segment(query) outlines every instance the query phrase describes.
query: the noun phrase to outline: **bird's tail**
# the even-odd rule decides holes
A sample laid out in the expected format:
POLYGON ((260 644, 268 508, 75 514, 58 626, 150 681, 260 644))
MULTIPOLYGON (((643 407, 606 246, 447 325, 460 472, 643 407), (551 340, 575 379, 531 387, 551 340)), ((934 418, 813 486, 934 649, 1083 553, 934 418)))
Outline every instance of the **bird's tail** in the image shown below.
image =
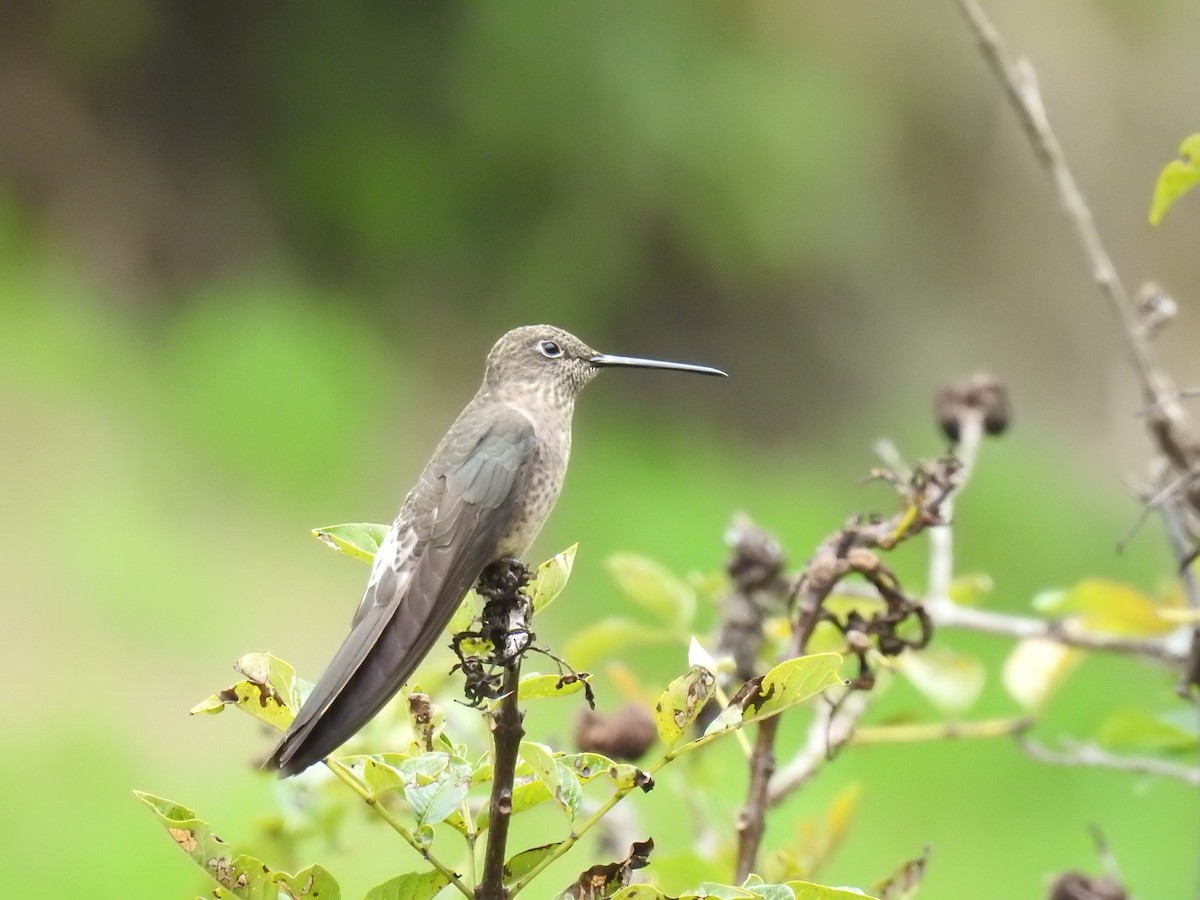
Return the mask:
POLYGON ((410 677, 445 628, 445 621, 426 621, 419 627, 399 616, 389 621, 367 652, 363 654, 364 635, 353 629, 263 768, 278 769, 280 777, 295 775, 328 756, 373 718, 410 677))

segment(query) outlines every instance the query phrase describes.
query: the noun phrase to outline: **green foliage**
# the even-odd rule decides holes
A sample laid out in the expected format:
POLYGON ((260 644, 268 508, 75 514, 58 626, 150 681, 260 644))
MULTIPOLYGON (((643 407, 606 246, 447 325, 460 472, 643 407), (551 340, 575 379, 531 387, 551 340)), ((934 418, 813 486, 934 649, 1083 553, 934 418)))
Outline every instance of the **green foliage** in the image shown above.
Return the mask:
POLYGON ((198 864, 221 887, 218 896, 235 897, 245 900, 277 900, 282 891, 293 898, 311 897, 326 900, 340 900, 340 891, 332 876, 319 866, 312 866, 295 875, 272 871, 259 860, 247 855, 233 852, 192 810, 159 797, 142 792, 135 792, 136 796, 152 810, 176 845, 198 864))
POLYGON ((1159 175, 1155 187, 1149 214, 1149 220, 1152 225, 1158 225, 1162 220, 1169 209, 1183 196, 1200 184, 1200 134, 1193 134, 1185 139, 1180 146, 1180 158, 1168 162, 1159 175))
MULTIPOLYGON (((653 773, 720 736, 796 706, 827 687, 841 683, 835 672, 842 659, 837 654, 817 654, 786 661, 745 685, 703 735, 686 739, 703 707, 713 698, 716 684, 715 664, 693 639, 689 671, 671 682, 657 704, 656 721, 665 752, 647 771, 596 752, 565 753, 533 740, 521 741, 511 803, 514 816, 552 800, 572 821, 568 837, 512 855, 503 875, 516 893, 574 845, 612 806, 633 791, 653 787, 653 773), (610 795, 597 814, 584 818, 584 786, 601 785, 610 795)), ((489 806, 481 803, 472 815, 471 791, 490 790, 494 769, 489 749, 476 764, 468 760, 468 748, 449 735, 445 714, 415 687, 405 697, 408 750, 351 755, 328 761, 330 770, 391 824, 395 831, 434 864, 434 871, 399 875, 369 891, 368 900, 432 897, 451 882, 451 871, 432 854, 445 852, 437 837, 439 826, 469 839, 469 849, 489 827, 489 806), (407 825, 389 812, 401 797, 407 825)), ((256 858, 230 852, 192 810, 149 795, 138 795, 159 817, 174 840, 233 896, 265 900, 281 890, 293 897, 337 897, 339 889, 328 872, 314 866, 294 876, 274 872, 256 858)), ((247 654, 234 666, 244 679, 196 705, 191 712, 213 714, 232 706, 280 730, 287 727, 307 688, 288 663, 270 654, 247 654)), ((626 557, 619 566, 627 583, 657 615, 678 621, 677 601, 689 589, 660 567, 626 557), (661 599, 674 597, 670 609, 661 599)), ((344 525, 313 530, 320 539, 341 551, 369 562, 380 540, 382 526, 344 525)), ((549 701, 581 692, 587 676, 530 674, 520 681, 518 699, 549 701)), ((528 591, 540 598, 542 610, 564 589, 576 553, 574 546, 541 565, 528 591)), ((773 886, 755 882, 728 895, 770 899, 796 896, 796 888, 825 890, 799 882, 773 886)), ((624 872, 647 864, 651 841, 623 862, 601 867, 615 890, 626 880, 624 872)), ((686 611, 689 622, 694 612, 694 603, 686 611)))
POLYGON ((350 523, 313 529, 312 534, 331 547, 359 560, 371 563, 389 529, 388 525, 369 523, 350 523))

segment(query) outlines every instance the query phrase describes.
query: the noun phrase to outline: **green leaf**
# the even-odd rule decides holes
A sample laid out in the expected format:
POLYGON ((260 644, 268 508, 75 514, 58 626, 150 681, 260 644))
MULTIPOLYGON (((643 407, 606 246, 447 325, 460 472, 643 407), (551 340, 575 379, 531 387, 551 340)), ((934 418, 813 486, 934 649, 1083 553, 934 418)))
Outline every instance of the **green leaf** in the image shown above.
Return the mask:
POLYGON ((952 715, 965 712, 977 701, 983 689, 986 675, 985 668, 979 660, 936 645, 917 652, 904 653, 895 659, 896 668, 912 683, 915 688, 941 712, 952 715))
POLYGON ((286 896, 294 900, 303 900, 309 898, 316 900, 340 900, 340 888, 330 873, 319 865, 313 865, 294 875, 277 872, 273 879, 282 892, 280 896, 286 896))
POLYGON ((557 598, 567 583, 571 574, 578 544, 574 544, 539 566, 534 579, 530 584, 527 591, 535 613, 544 609, 557 598))
POLYGON ((795 658, 779 664, 759 679, 751 679, 731 700, 729 705, 706 729, 703 737, 708 738, 776 714, 805 701, 826 688, 845 683, 836 675, 843 658, 837 653, 821 653, 795 658))
POLYGON ((704 666, 694 665, 688 672, 672 681, 657 702, 655 710, 655 723, 660 738, 668 749, 674 746, 693 724, 715 692, 716 678, 713 672, 704 666))
POLYGON ((473 589, 468 592, 452 618, 447 630, 450 635, 455 635, 462 632, 478 630, 475 626, 481 615, 485 600, 473 589))
POLYGON ((1174 203, 1181 197, 1200 184, 1200 134, 1193 134, 1184 140, 1180 148, 1180 158, 1171 161, 1164 167, 1157 180, 1154 191, 1149 216, 1150 224, 1157 226, 1174 203))
POLYGON ((794 893, 796 900, 875 900, 875 898, 866 895, 857 891, 828 887, 801 881, 791 881, 786 884, 794 893))
POLYGON ((1200 736, 1193 707, 1182 711, 1183 716, 1173 716, 1169 713, 1153 715, 1139 708, 1124 708, 1116 711, 1107 718, 1100 729, 1099 740, 1108 747, 1131 747, 1151 749, 1169 752, 1193 752, 1200 743, 1200 736))
POLYGON ((969 606, 976 606, 991 593, 994 587, 994 583, 991 577, 985 573, 967 573, 954 578, 948 587, 947 591, 948 597, 960 605, 969 606))
POLYGON ((446 876, 436 870, 424 873, 411 873, 398 876, 371 889, 362 900, 431 900, 450 882, 446 876))
MULTIPOLYGON (((404 786, 404 795, 416 819, 418 828, 442 822, 455 811, 466 797, 471 783, 472 768, 463 760, 452 760, 426 784, 424 774, 420 777, 413 773, 413 779, 404 786)), ((405 768, 402 764, 400 771, 405 775, 405 768)), ((441 754, 425 754, 431 756, 441 754)))
POLYGON ((505 885, 510 884, 525 875, 547 857, 551 855, 561 846, 563 842, 555 842, 521 851, 510 858, 504 865, 502 880, 505 885))
MULTIPOLYGON (((752 883, 748 880, 744 887, 761 900, 795 900, 795 895, 792 889, 786 885, 776 884, 764 884, 759 878, 757 883, 752 883)), ((751 879, 758 878, 752 875, 751 879)))
POLYGON ((588 673, 560 675, 535 673, 522 677, 518 687, 518 699, 523 701, 567 696, 581 691, 592 676, 588 673))
POLYGON ((624 553, 611 556, 607 562, 609 570, 623 592, 630 598, 665 622, 671 624, 686 624, 692 620, 695 610, 695 595, 692 588, 657 562, 634 554, 624 553))
POLYGON ((746 898, 754 899, 755 895, 746 889, 729 885, 706 882, 702 882, 699 886, 697 891, 692 893, 692 897, 717 898, 719 900, 742 900, 746 898))
POLYGON ((295 876, 273 872, 258 859, 244 854, 234 854, 231 848, 213 834, 208 823, 198 818, 194 811, 168 800, 145 792, 135 791, 135 795, 152 810, 174 842, 224 889, 223 895, 250 900, 278 900, 281 889, 290 892, 294 898, 317 897, 313 889, 322 889, 321 897, 338 900, 340 894, 337 884, 329 873, 316 865, 295 876))
POLYGON ((574 666, 581 669, 590 668, 596 661, 639 644, 673 641, 677 640, 677 636, 669 631, 652 629, 628 619, 614 617, 602 620, 577 632, 566 645, 563 655, 574 666))
MULTIPOLYGON (((573 819, 578 813, 582 804, 582 790, 579 780, 571 769, 555 758, 551 751, 544 745, 532 742, 520 742, 520 755, 531 767, 539 780, 544 784, 548 792, 573 819)), ((515 807, 515 788, 514 790, 514 809, 515 807)))
POLYGON ((221 712, 227 706, 232 705, 281 731, 285 731, 290 724, 300 703, 301 683, 289 664, 270 654, 253 653, 244 655, 233 668, 247 677, 228 688, 212 695, 191 709, 190 714, 213 714, 221 712))
POLYGON ((311 533, 317 538, 332 548, 371 564, 390 527, 382 524, 364 523, 349 523, 313 529, 311 533))

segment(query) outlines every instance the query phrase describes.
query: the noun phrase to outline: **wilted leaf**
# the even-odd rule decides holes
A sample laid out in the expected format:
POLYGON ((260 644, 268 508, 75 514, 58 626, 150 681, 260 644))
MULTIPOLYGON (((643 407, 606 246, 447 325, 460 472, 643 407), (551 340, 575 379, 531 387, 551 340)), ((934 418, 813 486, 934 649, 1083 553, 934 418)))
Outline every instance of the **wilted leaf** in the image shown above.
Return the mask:
POLYGON ((560 675, 548 674, 533 674, 522 677, 518 687, 518 700, 546 699, 565 696, 579 692, 592 677, 589 673, 560 675))
POLYGON ((658 888, 648 884, 637 884, 624 887, 611 896, 611 900, 672 900, 658 888))
POLYGON ((649 864, 649 854, 653 851, 654 841, 648 838, 645 842, 633 842, 629 855, 625 859, 611 863, 595 865, 583 872, 575 882, 562 892, 560 896, 569 900, 598 900, 609 897, 618 889, 628 884, 632 872, 649 864))
POLYGON ((985 668, 978 660, 936 645, 917 652, 905 653, 895 659, 896 668, 906 677, 920 693, 942 712, 953 715, 965 712, 976 702, 984 687, 985 668))
POLYGON ((443 734, 445 725, 445 714, 441 707, 434 703, 429 695, 419 691, 412 691, 407 698, 407 713, 413 732, 415 741, 423 752, 434 752, 434 745, 443 734))
POLYGON ((1006 689, 1016 702, 1028 710, 1040 710, 1081 658, 1079 651, 1048 639, 1040 638, 1027 638, 1018 642, 1005 661, 1002 678, 1006 689))
POLYGON ((290 664, 270 654, 253 653, 244 655, 233 668, 247 677, 232 686, 209 697, 189 710, 192 715, 199 713, 215 714, 232 705, 281 731, 285 731, 293 719, 300 702, 298 681, 290 664))
POLYGON ((631 553, 615 554, 607 560, 608 568, 623 593, 666 623, 690 623, 695 611, 695 596, 691 587, 655 561, 631 553))
POLYGON ((581 669, 591 668, 594 662, 610 655, 616 651, 625 651, 633 646, 641 644, 676 640, 676 636, 669 632, 650 628, 627 619, 613 617, 602 620, 577 632, 566 645, 563 655, 574 666, 581 669))
POLYGON ((576 754, 569 754, 559 757, 559 761, 574 773, 581 782, 586 783, 597 777, 606 777, 619 789, 638 787, 648 790, 647 784, 652 786, 653 781, 645 772, 630 764, 618 763, 599 753, 585 752, 576 754))
POLYGON ((837 653, 821 653, 795 658, 779 664, 759 679, 752 679, 732 698, 729 705, 705 730, 706 738, 776 714, 800 703, 826 688, 845 683, 836 675, 843 658, 837 653))
POLYGON ((557 598, 569 580, 578 545, 575 544, 538 566, 535 577, 528 587, 527 592, 536 613, 544 609, 557 598))
POLYGON ((880 883, 877 889, 879 900, 908 900, 915 896, 923 878, 930 852, 930 847, 926 847, 921 856, 905 863, 891 876, 880 883))
POLYGON ((525 875, 553 853, 561 846, 563 842, 555 842, 521 851, 509 859, 504 865, 502 880, 504 884, 508 885, 525 875))
POLYGON ((436 870, 424 873, 411 873, 395 877, 371 889, 362 900, 430 900, 450 882, 444 875, 436 870))
POLYGON ((371 563, 386 535, 390 526, 370 523, 350 523, 313 529, 311 533, 325 544, 352 557, 371 563))
POLYGON ((1161 172, 1155 185, 1149 217, 1150 224, 1158 225, 1172 205, 1181 197, 1200 184, 1200 134, 1195 134, 1185 139, 1180 148, 1180 158, 1170 161, 1161 172))
POLYGON ((1173 717, 1170 712, 1153 715, 1139 708, 1127 708, 1116 711, 1106 719, 1100 730, 1099 738, 1102 743, 1110 747, 1136 747, 1171 752, 1193 752, 1200 744, 1200 735, 1193 708, 1182 710, 1183 715, 1173 717))
MULTIPOLYGON (((280 888, 291 889, 289 881, 303 886, 309 877, 329 886, 332 898, 338 898, 338 887, 330 874, 319 867, 313 867, 302 873, 304 878, 273 872, 258 859, 244 854, 234 854, 231 848, 213 834, 208 823, 198 818, 194 811, 166 799, 135 790, 135 795, 153 811, 171 839, 231 896, 248 900, 278 900, 280 888)), ((301 897, 312 895, 296 894, 301 897)))
POLYGON ((673 680, 658 700, 655 711, 655 721, 659 736, 669 749, 687 732, 715 692, 716 684, 715 674, 709 669, 694 665, 687 673, 673 680))

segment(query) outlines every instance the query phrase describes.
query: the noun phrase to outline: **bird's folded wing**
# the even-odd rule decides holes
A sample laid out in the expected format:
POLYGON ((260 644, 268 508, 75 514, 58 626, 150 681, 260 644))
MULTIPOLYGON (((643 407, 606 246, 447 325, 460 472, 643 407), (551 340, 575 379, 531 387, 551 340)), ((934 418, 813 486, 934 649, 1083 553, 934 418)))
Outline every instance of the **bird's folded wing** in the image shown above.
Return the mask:
POLYGON ((431 648, 484 567, 498 556, 498 545, 517 515, 536 438, 529 420, 509 407, 499 407, 469 428, 452 428, 423 477, 422 503, 409 502, 377 552, 370 582, 350 632, 267 764, 294 773, 328 754, 364 725, 401 687, 431 648))

